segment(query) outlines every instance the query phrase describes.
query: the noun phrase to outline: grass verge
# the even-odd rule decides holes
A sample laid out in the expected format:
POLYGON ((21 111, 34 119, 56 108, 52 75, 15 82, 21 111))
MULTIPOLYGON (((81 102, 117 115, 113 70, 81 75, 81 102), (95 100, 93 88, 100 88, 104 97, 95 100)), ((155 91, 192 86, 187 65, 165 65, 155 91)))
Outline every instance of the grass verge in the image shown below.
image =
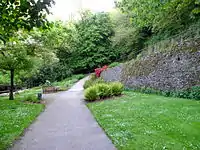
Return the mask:
POLYGON ((108 135, 119 150, 130 150, 171 149, 181 150, 184 149, 200 149, 200 102, 198 101, 176 98, 172 98, 155 95, 150 95, 132 92, 133 91, 124 92, 125 96, 114 99, 116 100, 111 100, 93 103, 88 104, 89 109, 91 110, 95 117, 98 122, 108 135))
MULTIPOLYGON (((0 146, 0 150, 3 150, 9 147, 15 139, 17 139, 24 131, 35 119, 43 110, 44 109, 44 105, 43 104, 39 104, 39 100, 37 98, 37 93, 41 93, 42 91, 41 87, 35 87, 35 88, 24 90, 24 91, 20 93, 15 95, 15 100, 12 101, 8 100, 8 96, 0 97, 0 146)), ((60 86, 62 88, 67 90, 70 87, 76 82, 84 77, 84 75, 74 75, 71 77, 67 78, 61 82, 57 82, 53 83, 55 87, 56 86, 60 86)))
POLYGON ((23 103, 18 100, 13 101, 7 100, 7 97, 0 97, 0 142, 0 150, 3 150, 10 146, 15 139, 16 139, 23 133, 24 129, 28 127, 39 114, 40 114, 44 107, 44 105, 40 104, 27 104, 23 103))
POLYGON ((77 74, 79 75, 74 75, 63 80, 59 82, 55 82, 51 85, 56 86, 58 86, 61 91, 64 91, 68 89, 75 83, 81 79, 85 77, 85 75, 81 74, 77 74))

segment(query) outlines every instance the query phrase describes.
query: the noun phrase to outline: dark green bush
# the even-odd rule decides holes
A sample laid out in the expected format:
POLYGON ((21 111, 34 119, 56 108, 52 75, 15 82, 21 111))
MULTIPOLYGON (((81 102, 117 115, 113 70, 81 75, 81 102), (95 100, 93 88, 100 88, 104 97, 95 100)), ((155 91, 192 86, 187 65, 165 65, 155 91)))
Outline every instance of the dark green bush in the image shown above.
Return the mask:
POLYGON ((86 89, 84 93, 85 97, 86 100, 89 101, 94 101, 98 99, 99 99, 98 90, 97 86, 95 85, 93 86, 92 86, 86 89))
POLYGON ((25 82, 27 87, 31 88, 32 87, 38 86, 44 84, 45 84, 46 80, 49 80, 50 82, 61 81, 66 78, 72 76, 73 70, 70 68, 66 66, 59 63, 55 63, 55 64, 44 66, 43 67, 39 69, 39 71, 30 77, 22 80, 25 82))
POLYGON ((112 95, 111 86, 105 83, 100 83, 95 85, 97 88, 98 94, 100 98, 104 98, 109 97, 112 95))
POLYGON ((111 91, 113 96, 117 96, 121 95, 124 89, 124 85, 122 83, 118 82, 112 82, 114 83, 110 83, 110 85, 111 91))
POLYGON ((191 88, 189 96, 192 100, 193 99, 200 100, 200 86, 195 86, 191 88))
POLYGON ((191 99, 200 100, 200 86, 194 86, 188 89, 178 90, 174 91, 164 90, 158 90, 148 87, 134 88, 133 90, 137 92, 140 92, 148 94, 154 94, 161 95, 167 97, 175 97, 182 98, 191 99))

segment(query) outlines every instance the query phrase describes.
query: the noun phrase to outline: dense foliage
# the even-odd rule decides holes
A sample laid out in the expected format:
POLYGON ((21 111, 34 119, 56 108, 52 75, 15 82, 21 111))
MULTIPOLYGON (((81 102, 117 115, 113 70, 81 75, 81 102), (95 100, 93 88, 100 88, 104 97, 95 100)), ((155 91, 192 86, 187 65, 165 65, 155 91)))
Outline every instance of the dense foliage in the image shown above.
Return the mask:
MULTIPOLYGON (((115 25, 114 27, 115 35, 112 39, 114 48, 119 48, 119 51, 122 50, 121 60, 125 60, 134 58, 146 47, 150 44, 154 44, 163 40, 170 38, 175 35, 180 34, 184 34, 185 30, 191 26, 191 24, 198 24, 200 13, 200 2, 197 0, 167 0, 169 1, 151 0, 148 1, 144 0, 121 0, 116 2, 117 9, 118 7, 121 12, 117 11, 112 14, 112 19, 115 25)), ((193 30, 197 33, 198 31, 193 30)))
POLYGON ((46 18, 46 15, 50 13, 49 8, 54 4, 54 0, 44 0, 46 1, 40 0, 28 0, 30 1, 24 0, 1 0, 0 5, 0 17, 1 15, 0 24, 0 39, 5 42, 9 40, 10 37, 13 37, 13 34, 20 29, 25 29, 30 30, 34 27, 46 27, 48 26, 48 22, 46 18))
POLYGON ((179 28, 180 28, 187 24, 191 21, 194 21, 200 13, 200 4, 199 0, 167 0, 169 1, 161 0, 163 1, 157 0, 147 0, 149 1, 143 0, 123 0, 119 2, 117 2, 117 6, 125 13, 131 18, 132 24, 138 28, 142 28, 147 27, 153 31, 154 32, 161 32, 170 31, 172 32, 179 28))
MULTIPOLYGON (((138 54, 142 52, 148 45, 170 37, 178 33, 182 33, 183 29, 190 29, 199 24, 200 4, 199 0, 170 0, 166 1, 154 0, 147 1, 143 0, 121 0, 116 3, 116 9, 109 13, 93 13, 89 11, 85 11, 80 14, 81 18, 82 19, 65 23, 61 22, 54 22, 48 30, 35 29, 27 34, 27 39, 30 39, 35 42, 28 45, 26 49, 33 50, 39 59, 38 61, 34 61, 35 67, 29 72, 22 70, 19 75, 17 72, 16 79, 17 83, 24 83, 25 86, 31 87, 43 84, 48 80, 51 82, 60 81, 77 73, 88 73, 94 70, 94 68, 99 68, 105 65, 108 65, 113 62, 117 62, 126 61, 130 59, 136 58, 138 54)), ((29 1, 17 1, 10 3, 8 10, 2 7, 8 2, 4 1, 1 5, 3 19, 15 23, 11 24, 9 31, 3 30, 8 22, 0 22, 2 24, 1 37, 6 37, 10 39, 15 31, 22 28, 30 30, 35 26, 41 26, 45 27, 49 22, 44 18, 49 12, 49 8, 53 4, 52 0, 40 1, 35 2, 29 1), (28 15, 25 13, 30 13, 30 17, 33 21, 29 20, 25 23, 23 16, 28 15), (39 13, 39 10, 46 10, 42 13, 39 13), (12 15, 8 16, 6 13, 10 12, 12 15), (11 35, 7 35, 3 33, 11 33, 11 35), (31 7, 27 8, 31 2, 31 7), (21 12, 17 16, 17 12, 21 12), (32 15, 34 11, 36 15, 32 15), (12 19, 14 15, 16 19, 12 19)), ((190 33, 197 35, 193 32, 199 32, 199 30, 194 30, 190 33)), ((2 73, 6 77, 7 71, 2 73)), ((6 82, 0 81, 2 83, 6 82)))
POLYGON ((75 72, 87 72, 92 70, 98 66, 99 66, 112 62, 115 58, 116 60, 116 54, 111 48, 111 42, 110 38, 113 34, 112 25, 108 14, 104 13, 102 13, 92 14, 88 12, 84 12, 82 18, 83 19, 79 21, 74 24, 75 26, 77 35, 73 45, 70 46, 72 49, 70 53, 65 52, 67 51, 61 51, 60 49, 59 53, 63 52, 62 53, 59 57, 63 63, 70 64, 70 66, 74 71, 75 72), (67 58, 66 55, 67 55, 69 56, 67 58), (65 57, 63 58, 64 55, 65 57))
POLYGON ((159 90, 147 87, 144 87, 132 89, 135 91, 144 93, 149 94, 155 94, 164 96, 169 97, 175 97, 182 98, 191 99, 200 100, 200 86, 193 86, 193 87, 186 89, 173 91, 163 90, 159 90))
POLYGON ((46 64, 36 73, 26 81, 31 86, 35 86, 43 83, 47 80, 54 81, 58 81, 63 79, 69 76, 74 73, 87 73, 91 71, 96 67, 100 67, 105 64, 108 64, 112 62, 117 59, 118 55, 117 51, 112 48, 111 37, 113 34, 112 23, 109 14, 105 13, 96 13, 94 14, 88 11, 86 11, 81 14, 82 16, 81 20, 74 22, 68 22, 66 25, 60 22, 56 22, 51 29, 42 33, 34 33, 36 39, 40 39, 44 47, 48 48, 53 50, 56 55, 58 62, 51 64, 46 64))

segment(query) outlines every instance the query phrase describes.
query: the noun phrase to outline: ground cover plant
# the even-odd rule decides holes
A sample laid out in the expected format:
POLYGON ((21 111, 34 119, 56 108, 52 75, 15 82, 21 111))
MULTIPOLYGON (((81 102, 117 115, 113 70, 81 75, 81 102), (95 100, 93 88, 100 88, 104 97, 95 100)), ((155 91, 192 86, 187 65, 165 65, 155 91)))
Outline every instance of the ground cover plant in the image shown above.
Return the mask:
POLYGON ((157 149, 174 149, 178 150, 187 149, 200 149, 200 145, 199 141, 200 135, 199 133, 200 129, 200 103, 199 101, 168 97, 166 97, 155 95, 150 95, 132 92, 133 91, 127 91, 123 93, 126 95, 112 100, 86 104, 92 112, 98 122, 108 135, 119 150, 131 150, 135 149, 137 150, 144 149, 142 150, 157 149))
POLYGON ((146 87, 137 88, 131 89, 137 92, 139 92, 149 94, 155 94, 164 96, 169 97, 175 97, 182 98, 191 99, 200 100, 200 86, 194 86, 192 87, 187 89, 170 91, 168 90, 157 90, 152 88, 146 87))

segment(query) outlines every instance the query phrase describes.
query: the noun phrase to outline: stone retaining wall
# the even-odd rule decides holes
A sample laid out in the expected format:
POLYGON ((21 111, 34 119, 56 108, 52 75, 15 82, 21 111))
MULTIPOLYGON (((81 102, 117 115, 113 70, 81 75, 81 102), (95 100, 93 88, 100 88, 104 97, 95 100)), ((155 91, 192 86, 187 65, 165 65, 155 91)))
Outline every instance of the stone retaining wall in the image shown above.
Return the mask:
POLYGON ((196 85, 200 85, 200 48, 199 51, 195 51, 193 52, 189 51, 185 51, 173 53, 158 53, 153 56, 149 56, 138 61, 129 62, 113 68, 111 68, 101 74, 102 78, 107 81, 119 81, 125 84, 126 87, 131 88, 144 87, 148 87, 161 90, 179 90, 188 88, 196 85))

